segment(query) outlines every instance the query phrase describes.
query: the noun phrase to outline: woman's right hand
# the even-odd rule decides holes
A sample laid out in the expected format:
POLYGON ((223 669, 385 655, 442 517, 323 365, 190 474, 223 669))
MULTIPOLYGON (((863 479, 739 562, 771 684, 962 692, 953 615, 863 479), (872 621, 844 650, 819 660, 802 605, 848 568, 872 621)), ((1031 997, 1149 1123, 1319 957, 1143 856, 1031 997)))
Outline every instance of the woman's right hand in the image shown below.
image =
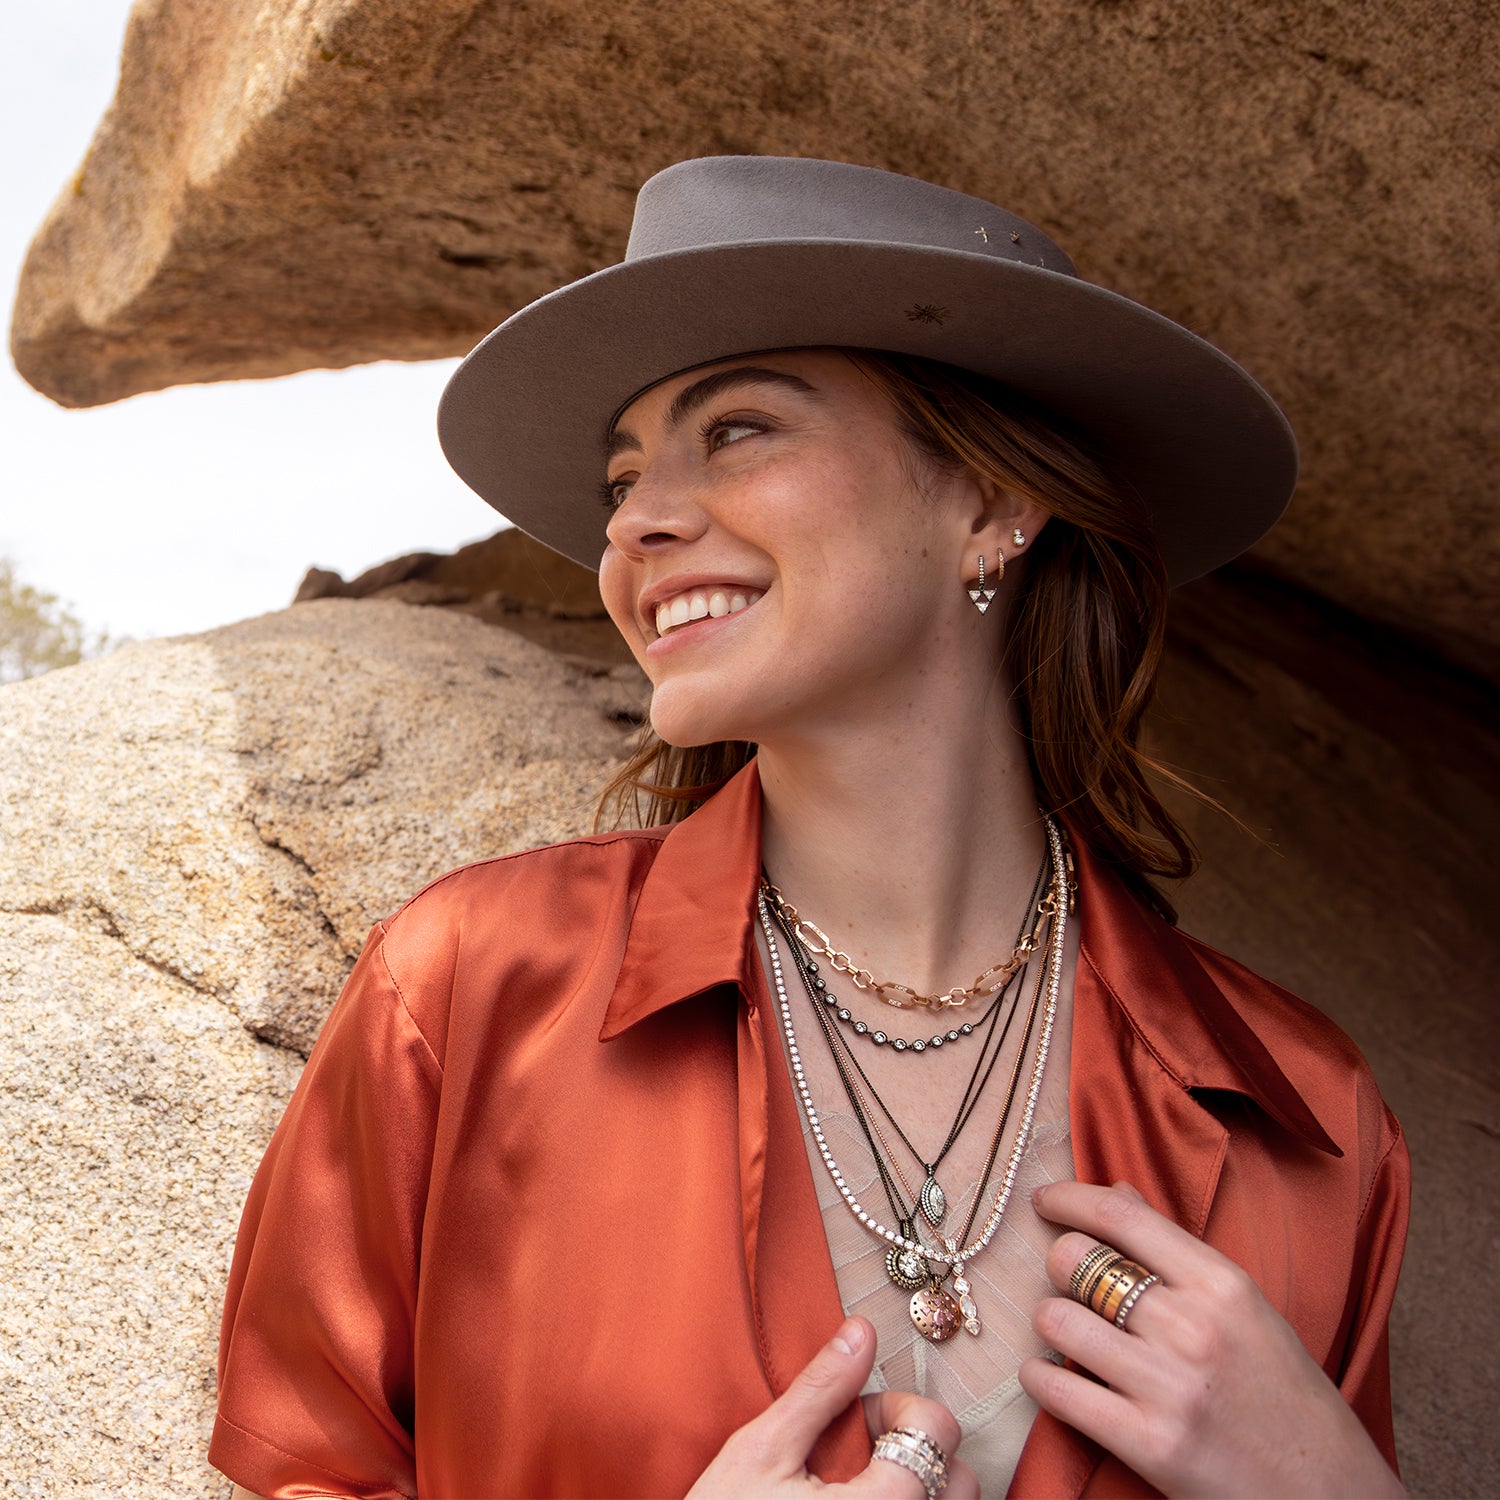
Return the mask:
MULTIPOLYGON (((689 1500, 768 1500, 772 1497, 805 1497, 815 1490, 830 1498, 840 1493, 893 1500, 923 1500, 925 1489, 915 1474, 893 1462, 875 1459, 847 1485, 826 1485, 808 1473, 807 1458, 818 1437, 860 1392, 873 1366, 876 1342, 873 1327, 863 1318, 850 1318, 777 1399, 760 1415, 733 1433, 689 1493, 689 1500)), ((979 1490, 975 1475, 962 1460, 954 1458, 962 1435, 957 1421, 943 1404, 910 1393, 888 1391, 865 1397, 865 1411, 872 1438, 894 1427, 911 1427, 926 1433, 948 1456, 948 1481, 943 1500, 978 1500, 979 1490)))

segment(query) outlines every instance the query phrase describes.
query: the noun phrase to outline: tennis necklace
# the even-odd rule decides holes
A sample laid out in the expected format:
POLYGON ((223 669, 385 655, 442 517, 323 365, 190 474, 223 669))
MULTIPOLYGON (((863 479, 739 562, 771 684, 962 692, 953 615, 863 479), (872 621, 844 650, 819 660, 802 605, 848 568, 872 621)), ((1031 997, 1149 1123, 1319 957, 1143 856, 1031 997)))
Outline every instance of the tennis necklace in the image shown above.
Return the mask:
MULTIPOLYGON (((937 1247, 912 1237, 913 1219, 896 1212, 897 1229, 883 1224, 857 1200, 832 1155, 808 1085, 797 1042, 781 957, 765 891, 758 894, 757 910, 766 941, 794 1085, 824 1165, 849 1210, 869 1232, 900 1250, 947 1269, 933 1272, 929 1283, 913 1292, 908 1309, 914 1325, 929 1340, 942 1342, 962 1327, 976 1336, 982 1327, 964 1270, 968 1262, 991 1242, 1003 1218, 1029 1136, 1042 1081, 1060 989, 1067 921, 1073 902, 1069 860, 1056 824, 1049 816, 1045 823, 1053 870, 1052 887, 1043 903, 1051 920, 1047 962, 1036 983, 1027 1029, 1011 1076, 1005 1115, 1009 1112, 1038 1003, 1042 1004, 1040 1034, 1019 1127, 990 1211, 979 1234, 969 1238, 998 1155, 1005 1122, 1004 1115, 995 1137, 986 1174, 961 1236, 945 1236, 937 1247), (942 1284, 951 1273, 954 1279, 952 1294, 942 1284)), ((889 1172, 879 1173, 890 1195, 889 1172)))

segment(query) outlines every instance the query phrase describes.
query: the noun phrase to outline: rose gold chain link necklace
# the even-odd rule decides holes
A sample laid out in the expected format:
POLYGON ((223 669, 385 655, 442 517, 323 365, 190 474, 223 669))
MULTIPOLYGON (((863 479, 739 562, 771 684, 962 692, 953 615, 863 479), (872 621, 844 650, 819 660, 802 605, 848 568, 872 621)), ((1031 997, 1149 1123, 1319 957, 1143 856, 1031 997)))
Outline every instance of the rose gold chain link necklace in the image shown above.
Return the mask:
POLYGON ((833 968, 846 975, 858 989, 869 992, 884 1003, 898 1009, 924 1008, 935 1009, 964 1005, 971 1000, 990 995, 1003 988, 1037 950, 1045 917, 1038 911, 1031 930, 1023 936, 1007 958, 982 972, 969 987, 955 988, 940 994, 925 994, 899 982, 877 980, 869 970, 858 965, 848 953, 835 949, 826 933, 797 910, 774 884, 766 882, 765 889, 773 909, 799 943, 827 960, 833 968))

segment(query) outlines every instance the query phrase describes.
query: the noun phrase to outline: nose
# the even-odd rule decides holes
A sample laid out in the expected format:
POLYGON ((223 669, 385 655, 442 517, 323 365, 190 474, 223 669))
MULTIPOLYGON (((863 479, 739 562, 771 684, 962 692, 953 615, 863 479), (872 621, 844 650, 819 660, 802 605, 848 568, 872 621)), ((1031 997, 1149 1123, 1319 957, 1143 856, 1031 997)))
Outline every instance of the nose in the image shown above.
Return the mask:
POLYGON ((667 481, 664 477, 643 476, 635 481, 625 499, 613 512, 606 527, 606 533, 611 544, 625 556, 640 560, 676 545, 696 540, 703 535, 709 524, 707 514, 694 498, 689 485, 667 481))

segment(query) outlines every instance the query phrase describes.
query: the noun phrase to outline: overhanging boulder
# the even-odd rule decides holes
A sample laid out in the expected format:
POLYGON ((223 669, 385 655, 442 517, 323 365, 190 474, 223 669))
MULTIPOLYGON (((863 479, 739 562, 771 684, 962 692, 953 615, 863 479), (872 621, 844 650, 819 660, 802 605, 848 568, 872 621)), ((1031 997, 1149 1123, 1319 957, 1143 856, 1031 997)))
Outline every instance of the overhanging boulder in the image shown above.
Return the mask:
POLYGON ((1305 444, 1305 478, 1292 512, 1259 552, 1268 565, 1363 615, 1396 625, 1484 673, 1500 673, 1500 530, 1492 522, 1500 332, 1491 310, 1500 250, 1488 125, 1500 107, 1489 7, 1418 0, 1356 8, 1245 0, 1215 7, 1046 0, 1034 5, 748 0, 724 10, 692 0, 601 8, 566 0, 435 0, 414 8, 386 0, 138 0, 128 31, 119 93, 86 160, 39 234, 21 283, 12 346, 22 374, 64 405, 90 405, 177 383, 275 375, 311 367, 458 354, 522 302, 619 257, 635 188, 653 171, 683 156, 728 151, 835 156, 920 174, 1004 202, 1056 235, 1090 276, 1188 323, 1244 361, 1285 404, 1305 444))

